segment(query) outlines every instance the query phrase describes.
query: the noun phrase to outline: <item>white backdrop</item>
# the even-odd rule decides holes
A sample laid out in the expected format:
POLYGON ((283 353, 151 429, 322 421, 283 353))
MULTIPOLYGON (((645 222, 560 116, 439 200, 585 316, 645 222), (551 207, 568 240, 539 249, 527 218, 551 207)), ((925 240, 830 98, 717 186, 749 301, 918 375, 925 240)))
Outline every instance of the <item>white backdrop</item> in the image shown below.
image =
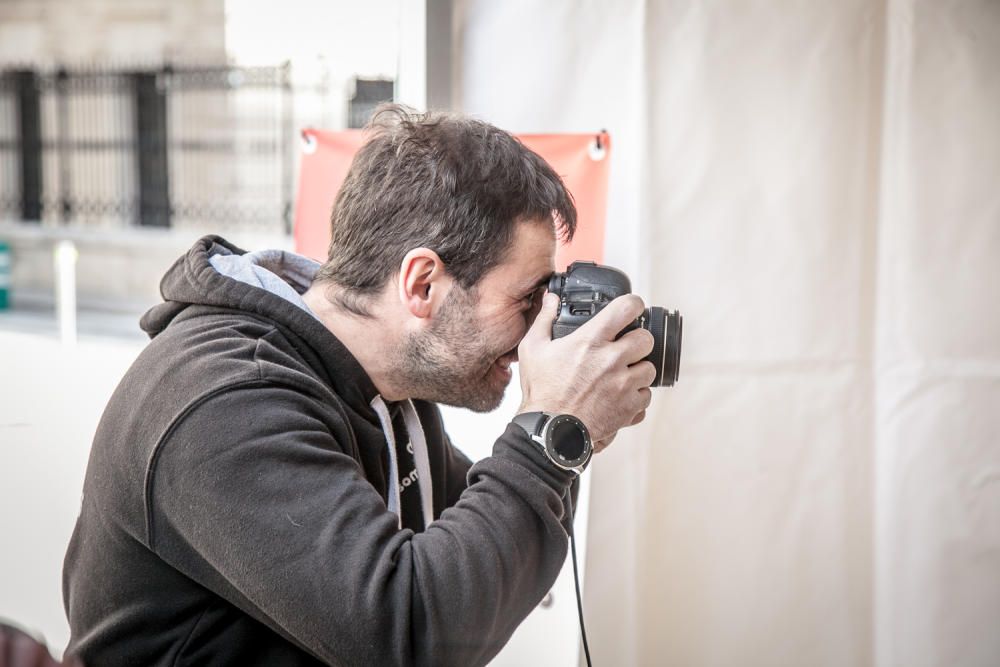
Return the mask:
POLYGON ((918 0, 815 2, 784 0, 574 2, 469 0, 458 5, 460 107, 516 132, 591 131, 607 127, 614 139, 606 262, 628 270, 647 302, 680 309, 686 320, 680 384, 657 392, 649 418, 594 461, 586 587, 587 617, 595 663, 622 665, 1000 665, 1000 217, 1000 2, 918 0))

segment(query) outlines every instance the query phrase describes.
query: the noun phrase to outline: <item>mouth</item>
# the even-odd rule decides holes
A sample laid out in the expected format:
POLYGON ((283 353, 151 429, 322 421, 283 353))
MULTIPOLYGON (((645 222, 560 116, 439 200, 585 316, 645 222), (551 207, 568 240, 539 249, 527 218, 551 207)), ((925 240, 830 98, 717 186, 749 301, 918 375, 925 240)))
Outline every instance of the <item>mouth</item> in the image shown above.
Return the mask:
POLYGON ((518 362, 518 356, 517 347, 510 350, 497 359, 497 363, 501 364, 509 368, 510 365, 518 362))
POLYGON ((512 376, 512 372, 510 366, 518 361, 517 348, 515 348, 502 355, 493 363, 492 368, 508 382, 512 376))

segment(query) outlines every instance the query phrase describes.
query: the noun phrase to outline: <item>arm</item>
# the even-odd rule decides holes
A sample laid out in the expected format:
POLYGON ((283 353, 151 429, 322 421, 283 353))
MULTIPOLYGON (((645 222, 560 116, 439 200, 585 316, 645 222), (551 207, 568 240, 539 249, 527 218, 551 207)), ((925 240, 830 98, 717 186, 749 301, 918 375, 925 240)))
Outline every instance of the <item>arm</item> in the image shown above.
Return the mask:
POLYGON ((455 504, 468 485, 468 473, 473 464, 469 458, 459 449, 453 445, 449 436, 445 432, 445 440, 447 444, 445 482, 446 490, 447 506, 451 507, 455 504))
POLYGON ((347 664, 483 664, 493 657, 554 582, 568 550, 561 497, 570 483, 570 475, 554 468, 516 426, 510 426, 494 445, 493 455, 472 466, 468 475, 469 487, 422 535, 398 529, 382 498, 331 434, 329 410, 290 389, 264 386, 238 390, 214 397, 191 412, 162 445, 147 496, 151 521, 151 547, 174 567, 323 660, 347 664))

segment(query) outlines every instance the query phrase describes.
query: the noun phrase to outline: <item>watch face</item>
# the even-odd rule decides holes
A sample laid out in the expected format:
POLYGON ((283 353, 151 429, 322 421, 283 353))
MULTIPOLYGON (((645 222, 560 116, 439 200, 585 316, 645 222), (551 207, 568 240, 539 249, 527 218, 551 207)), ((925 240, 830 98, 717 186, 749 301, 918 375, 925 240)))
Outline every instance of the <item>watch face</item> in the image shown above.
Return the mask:
POLYGON ((574 419, 562 417, 557 419, 550 425, 548 437, 551 448, 565 463, 575 463, 586 454, 587 440, 584 432, 574 419))

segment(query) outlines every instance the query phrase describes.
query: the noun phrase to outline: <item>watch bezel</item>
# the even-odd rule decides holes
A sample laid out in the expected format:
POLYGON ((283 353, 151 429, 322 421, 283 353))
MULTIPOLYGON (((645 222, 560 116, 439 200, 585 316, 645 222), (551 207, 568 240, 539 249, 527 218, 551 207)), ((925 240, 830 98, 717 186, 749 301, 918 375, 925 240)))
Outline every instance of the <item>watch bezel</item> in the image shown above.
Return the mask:
POLYGON ((589 431, 581 420, 570 414, 560 414, 556 415, 550 415, 544 424, 541 433, 537 436, 542 444, 549 459, 556 465, 562 469, 579 473, 585 466, 592 455, 593 447, 589 431), (584 448, 580 456, 574 459, 567 459, 555 449, 552 439, 553 428, 563 423, 572 423, 584 437, 584 448))

